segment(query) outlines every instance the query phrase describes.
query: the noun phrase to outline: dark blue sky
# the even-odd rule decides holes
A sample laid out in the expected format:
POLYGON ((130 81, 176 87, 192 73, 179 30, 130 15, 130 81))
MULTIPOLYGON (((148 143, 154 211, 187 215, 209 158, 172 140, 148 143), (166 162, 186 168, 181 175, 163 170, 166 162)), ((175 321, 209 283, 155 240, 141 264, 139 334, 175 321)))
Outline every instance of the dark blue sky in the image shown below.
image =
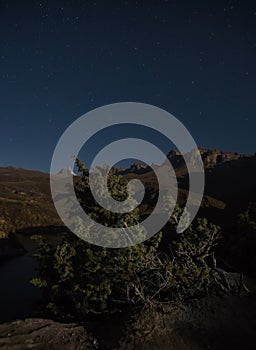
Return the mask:
MULTIPOLYGON (((115 102, 128 101, 146 102, 164 108, 182 121, 200 146, 240 152, 255 152, 255 138, 256 120, 255 116, 256 46, 256 3, 252 1, 165 1, 161 0, 149 1, 98 1, 7 1, 1 0, 0 5, 0 148, 0 167, 9 165, 49 171, 51 156, 59 137, 68 125, 78 117, 96 107, 115 102)), ((83 157, 86 162, 103 141, 95 137, 95 146, 91 143, 83 157)), ((156 145, 160 143, 163 150, 168 153, 170 145, 159 139, 159 135, 149 134, 156 145)), ((109 133, 109 140, 116 135, 116 129, 109 133)), ((135 134, 130 128, 131 138, 135 134)))

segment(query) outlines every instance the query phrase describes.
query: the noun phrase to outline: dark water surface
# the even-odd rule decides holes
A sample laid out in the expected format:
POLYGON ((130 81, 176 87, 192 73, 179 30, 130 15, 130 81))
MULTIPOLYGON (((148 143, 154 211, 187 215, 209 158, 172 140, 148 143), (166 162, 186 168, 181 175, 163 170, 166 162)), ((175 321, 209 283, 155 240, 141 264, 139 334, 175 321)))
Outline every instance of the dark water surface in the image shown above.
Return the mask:
MULTIPOLYGON (((28 252, 28 253, 22 256, 14 257, 4 262, 0 266, 0 322, 12 321, 18 319, 22 319, 33 316, 33 314, 42 295, 41 290, 32 285, 29 281, 34 277, 36 277, 36 273, 37 261, 33 256, 36 246, 36 241, 31 240, 29 236, 19 234, 17 237, 20 242, 28 252)), ((47 234, 46 237, 49 241, 57 243, 61 238, 61 236, 47 234)))

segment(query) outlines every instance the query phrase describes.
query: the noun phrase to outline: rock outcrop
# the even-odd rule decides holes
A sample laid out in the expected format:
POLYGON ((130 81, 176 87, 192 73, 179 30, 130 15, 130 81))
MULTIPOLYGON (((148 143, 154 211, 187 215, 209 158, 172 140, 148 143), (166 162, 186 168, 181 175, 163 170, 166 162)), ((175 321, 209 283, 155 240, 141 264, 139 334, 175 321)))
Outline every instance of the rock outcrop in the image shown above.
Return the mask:
MULTIPOLYGON (((217 166, 226 162, 237 160, 243 158, 253 157, 255 155, 251 154, 239 154, 235 152, 225 152, 215 149, 199 148, 199 151, 201 155, 204 165, 206 168, 213 167, 217 166)), ((167 156, 167 157, 173 164, 175 168, 182 164, 183 164, 183 158, 181 152, 180 152, 176 150, 171 150, 167 156)), ((195 152, 193 151, 189 153, 188 153, 186 158, 189 160, 193 163, 193 161, 195 157, 195 152)))
MULTIPOLYGON (((252 154, 241 154, 234 152, 225 152, 214 149, 200 148, 197 150, 193 150, 187 153, 183 156, 181 152, 177 150, 171 150, 167 155, 167 157, 171 162, 174 168, 175 169, 179 169, 185 165, 184 157, 192 166, 196 166, 198 161, 198 154, 200 154, 205 168, 215 167, 219 165, 227 162, 236 160, 244 158, 249 158, 255 156, 252 154)), ((152 171, 151 167, 144 163, 140 162, 134 162, 129 168, 125 169, 119 169, 115 172, 122 174, 132 173, 137 174, 141 174, 152 171)))
POLYGON ((146 164, 142 162, 135 162, 129 167, 131 168, 123 169, 118 173, 122 174, 132 173, 137 174, 142 174, 146 172, 151 171, 151 167, 146 164))
POLYGON ((49 350, 92 350, 97 349, 97 342, 93 337, 88 334, 82 325, 74 324, 76 323, 64 324, 58 323, 51 320, 45 319, 34 318, 32 319, 19 320, 11 323, 0 324, 0 349, 7 350, 26 350, 24 349, 49 350))

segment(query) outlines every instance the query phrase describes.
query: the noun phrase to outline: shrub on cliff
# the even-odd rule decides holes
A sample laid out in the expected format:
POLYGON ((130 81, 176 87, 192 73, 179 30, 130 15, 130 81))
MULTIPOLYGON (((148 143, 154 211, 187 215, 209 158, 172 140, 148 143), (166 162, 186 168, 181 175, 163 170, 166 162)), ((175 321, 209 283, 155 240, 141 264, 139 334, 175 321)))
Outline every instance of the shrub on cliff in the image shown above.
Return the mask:
MULTIPOLYGON (((88 313, 94 313, 113 312, 129 306, 149 306, 153 304, 181 300, 200 295, 207 292, 215 284, 212 272, 205 260, 210 253, 218 238, 218 227, 208 223, 206 219, 199 219, 185 233, 181 234, 171 243, 168 254, 158 250, 162 237, 161 233, 156 234, 153 238, 141 244, 122 249, 110 249, 94 246, 70 234, 56 247, 50 245, 41 236, 35 237, 39 242, 37 258, 39 263, 38 276, 32 280, 33 284, 44 289, 44 300, 49 311, 55 316, 66 319, 81 318, 88 313)), ((136 224, 140 217, 137 209, 123 216, 112 217, 107 210, 98 207, 89 195, 88 188, 88 174, 85 168, 79 163, 79 168, 82 172, 82 179, 77 192, 82 203, 91 216, 105 223, 115 224, 117 219, 119 225, 127 222, 131 225, 136 224)), ((120 177, 110 172, 109 179, 109 190, 116 199, 125 197, 125 181, 120 177)), ((180 208, 176 206, 173 215, 176 219, 181 213, 180 208)), ((139 229, 138 234, 142 234, 139 229)))

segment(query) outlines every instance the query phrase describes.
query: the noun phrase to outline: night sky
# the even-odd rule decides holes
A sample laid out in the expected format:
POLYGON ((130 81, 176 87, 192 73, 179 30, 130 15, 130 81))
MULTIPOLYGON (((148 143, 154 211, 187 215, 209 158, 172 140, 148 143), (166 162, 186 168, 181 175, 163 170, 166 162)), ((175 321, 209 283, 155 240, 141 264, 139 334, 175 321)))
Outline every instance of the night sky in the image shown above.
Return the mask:
MULTIPOLYGON (((0 1, 0 166, 14 166, 49 171, 52 154, 59 137, 70 123, 91 109, 114 102, 131 101, 145 102, 165 109, 181 120, 194 137, 199 146, 237 152, 255 153, 256 55, 256 1, 166 1, 162 0, 130 1, 98 1, 0 1)), ((108 136, 95 138, 86 149, 84 160, 88 160, 103 143, 119 136, 140 136, 132 129, 126 129, 122 135, 122 130, 109 130, 108 136)), ((168 152, 170 145, 158 135, 147 133, 154 143, 162 148, 164 152, 168 152)))

